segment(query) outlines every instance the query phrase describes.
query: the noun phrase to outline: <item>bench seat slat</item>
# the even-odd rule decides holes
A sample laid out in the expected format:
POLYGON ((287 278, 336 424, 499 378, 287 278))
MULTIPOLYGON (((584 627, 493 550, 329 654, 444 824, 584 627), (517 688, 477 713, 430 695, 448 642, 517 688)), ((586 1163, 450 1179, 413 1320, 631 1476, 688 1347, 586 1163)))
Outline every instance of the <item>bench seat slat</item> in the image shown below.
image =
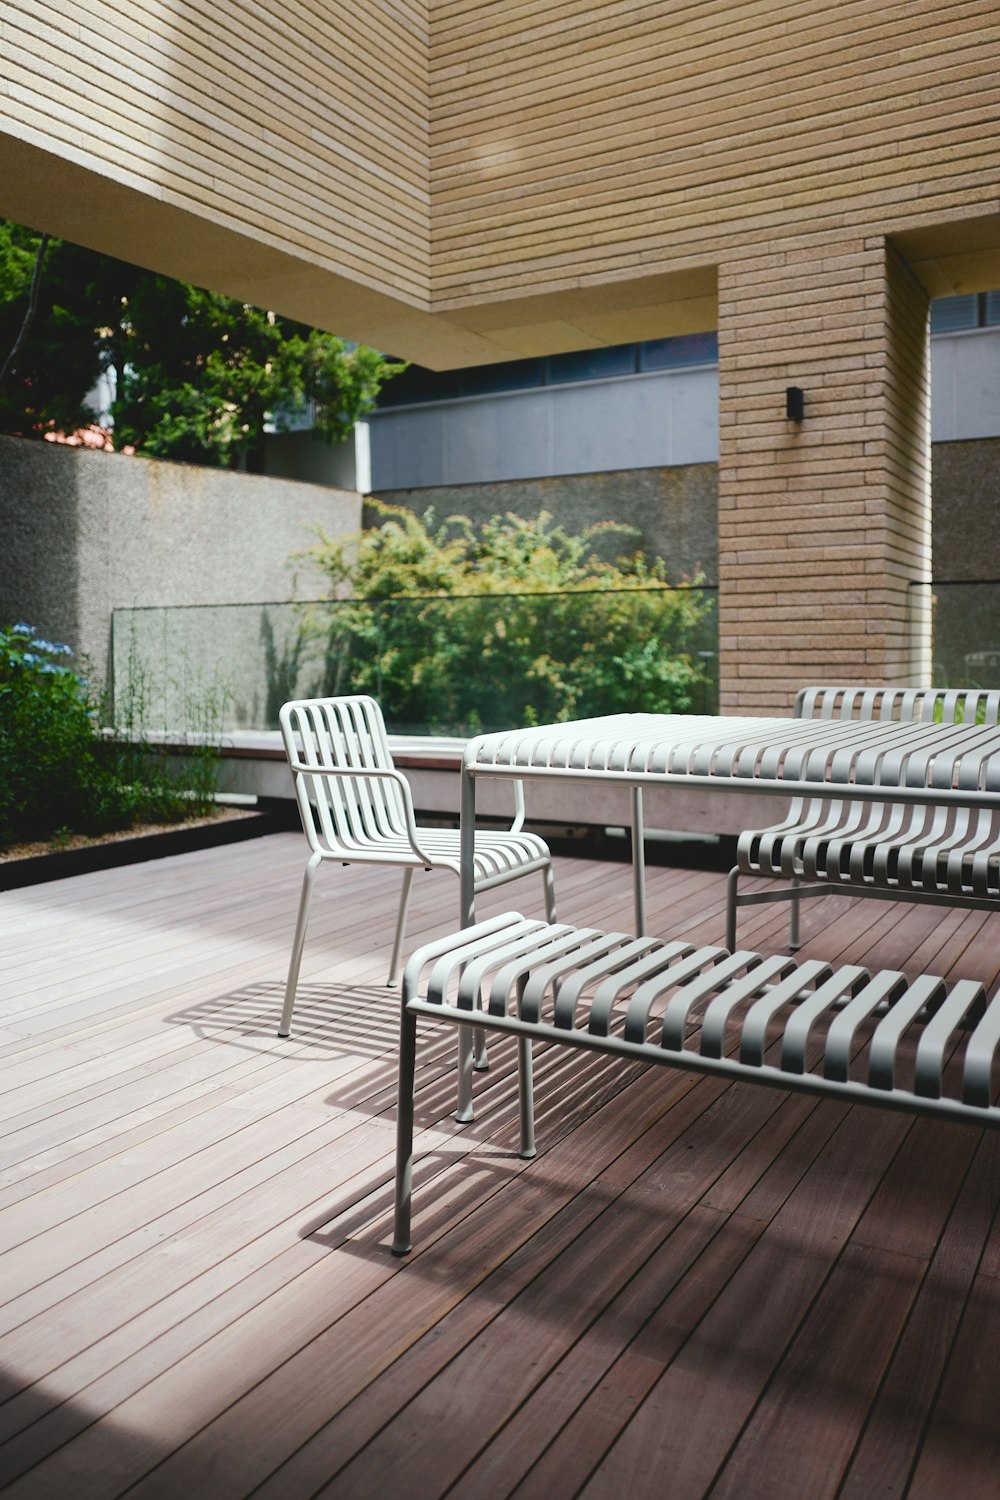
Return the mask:
MULTIPOLYGON (((746 1040, 748 1026, 753 1027, 752 1017, 760 1016, 768 1007, 776 1009, 794 997, 803 984, 802 972, 787 957, 771 957, 754 967, 741 983, 729 985, 710 1002, 702 1018, 699 1051, 705 1057, 722 1057, 725 1051, 726 1029, 738 1007, 746 1000, 753 1000, 743 1023, 743 1035, 746 1040)), ((763 1023, 766 1030, 766 1018, 763 1023)))
POLYGON ((824 1016, 844 1008, 870 978, 867 970, 858 966, 847 966, 833 973, 828 966, 822 966, 824 971, 816 976, 817 987, 812 995, 802 1000, 788 1019, 783 1031, 780 1067, 785 1071, 801 1074, 805 1073, 807 1064, 807 1050, 814 1028, 824 1016))
POLYGON ((949 1049, 961 1026, 985 1001, 985 990, 982 985, 970 980, 962 980, 955 984, 944 1001, 924 1026, 919 1040, 916 1057, 914 1087, 917 1094, 923 1097, 941 1097, 943 1072, 949 1049))
POLYGON ((979 1108, 989 1108, 992 1096, 992 1077, 997 1051, 1000 1046, 1000 1006, 994 1003, 988 1006, 976 1025, 967 1043, 963 1072, 962 1095, 964 1101, 971 1106, 979 1108))
POLYGON ((906 1031, 921 1013, 943 997, 945 989, 943 980, 936 976, 919 975, 895 1001, 877 1027, 872 1037, 869 1055, 868 1083, 873 1089, 892 1090, 896 1082, 896 1064, 900 1044, 906 1031))
MULTIPOLYGON (((628 972, 611 977, 598 985, 591 1003, 589 1030, 598 1035, 608 1036, 615 1003, 621 999, 624 990, 634 983, 643 981, 658 973, 668 964, 687 957, 695 952, 693 945, 679 940, 664 944, 653 943, 651 951, 631 965, 628 972)), ((645 1021, 641 1034, 645 1036, 645 1021)))
POLYGON ((395 1252, 409 1249, 410 1186, 412 1175, 413 1099, 417 1015, 455 1026, 477 1026, 518 1036, 522 1156, 534 1155, 530 1043, 545 1042, 722 1077, 998 1127, 1000 1108, 992 1102, 992 1077, 1000 1036, 1000 997, 988 1001, 982 985, 963 979, 949 989, 939 976, 919 975, 909 981, 898 971, 868 973, 860 968, 726 950, 544 923, 510 912, 421 949, 405 965, 401 1024, 395 1252), (964 1038, 966 1051, 961 1069, 949 1065, 964 1038), (912 1063, 913 1086, 902 1080, 912 1063))

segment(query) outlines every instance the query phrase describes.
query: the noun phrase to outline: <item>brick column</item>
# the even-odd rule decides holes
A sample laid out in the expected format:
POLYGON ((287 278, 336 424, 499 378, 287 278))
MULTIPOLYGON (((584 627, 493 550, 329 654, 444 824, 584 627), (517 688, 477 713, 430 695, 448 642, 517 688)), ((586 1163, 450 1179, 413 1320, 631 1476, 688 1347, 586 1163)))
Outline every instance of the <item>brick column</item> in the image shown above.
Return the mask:
POLYGON ((787 712, 798 687, 810 682, 928 682, 930 637, 908 583, 930 577, 930 464, 928 298, 904 261, 882 236, 742 258, 719 266, 720 418, 719 543, 721 706, 731 713, 787 712), (797 425, 785 417, 785 389, 790 385, 805 390, 804 421, 797 425))

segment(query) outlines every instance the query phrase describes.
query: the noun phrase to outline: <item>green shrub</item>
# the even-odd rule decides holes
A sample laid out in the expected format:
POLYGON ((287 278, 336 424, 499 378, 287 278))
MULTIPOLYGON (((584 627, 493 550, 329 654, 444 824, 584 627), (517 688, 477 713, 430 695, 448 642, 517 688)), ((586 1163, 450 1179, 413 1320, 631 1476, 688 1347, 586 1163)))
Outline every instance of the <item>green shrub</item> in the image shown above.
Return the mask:
POLYGON ((192 763, 193 777, 172 775, 165 759, 142 741, 102 731, 100 706, 87 681, 69 665, 70 647, 42 639, 31 626, 21 623, 0 630, 0 848, 19 841, 36 841, 70 833, 91 835, 131 827, 137 822, 177 822, 205 810, 213 792, 202 759, 192 763))
POLYGON ((637 535, 631 528, 604 522, 575 535, 554 524, 546 513, 531 521, 509 514, 478 527, 461 515, 435 527, 434 516, 374 502, 384 524, 337 541, 325 539, 310 555, 340 602, 331 614, 312 613, 314 631, 327 630, 328 692, 369 692, 380 699, 392 726, 456 733, 626 711, 686 712, 705 705, 709 684, 706 662, 714 600, 698 587, 671 587, 661 562, 650 562, 636 551, 620 555, 623 541, 637 535))

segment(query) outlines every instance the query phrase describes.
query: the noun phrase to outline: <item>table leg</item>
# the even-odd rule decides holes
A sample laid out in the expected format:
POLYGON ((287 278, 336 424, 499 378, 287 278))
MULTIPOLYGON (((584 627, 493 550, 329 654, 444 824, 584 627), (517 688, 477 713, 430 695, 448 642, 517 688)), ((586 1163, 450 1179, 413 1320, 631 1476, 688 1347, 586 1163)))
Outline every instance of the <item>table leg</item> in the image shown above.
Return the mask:
POLYGON ((637 936, 645 936, 646 930, 645 875, 644 836, 642 790, 641 786, 634 786, 630 789, 631 799, 631 826, 635 918, 635 930, 637 936))
MULTIPOLYGON (((460 826, 460 924, 463 929, 475 923, 475 808, 476 796, 475 779, 463 765, 461 777, 460 826)), ((458 1098, 455 1118, 459 1123, 473 1120, 473 1107, 472 1092, 475 1040, 472 1029, 464 1026, 458 1028, 458 1098)))

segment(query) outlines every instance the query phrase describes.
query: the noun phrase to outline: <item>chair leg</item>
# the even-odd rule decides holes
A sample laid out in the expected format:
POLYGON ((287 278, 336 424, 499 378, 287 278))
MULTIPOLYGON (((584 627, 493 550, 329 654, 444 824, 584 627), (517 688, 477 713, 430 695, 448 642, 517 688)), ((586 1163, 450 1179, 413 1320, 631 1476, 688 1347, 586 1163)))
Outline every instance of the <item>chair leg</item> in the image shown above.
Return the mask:
POLYGON ((401 949, 405 931, 413 869, 404 868, 403 878, 388 979, 387 986, 392 988, 397 982, 401 949))
POLYGON ((549 922, 556 922, 556 907, 554 881, 554 876, 551 864, 547 864, 543 871, 543 877, 545 897, 546 916, 549 922))
POLYGON ((740 871, 738 866, 732 868, 728 875, 727 886, 726 931, 725 946, 729 952, 734 952, 736 948, 737 898, 737 890, 740 871))
POLYGON ((398 1069, 396 1168, 394 1204, 394 1234, 391 1253, 402 1257, 411 1250, 411 1215, 416 1029, 416 1018, 406 1010, 405 996, 401 1017, 398 1069))
POLYGON ((289 1036, 291 1019, 293 1009, 315 875, 321 862, 321 854, 313 853, 308 861, 304 874, 287 979, 284 1003, 278 1034, 283 1037, 289 1036))

